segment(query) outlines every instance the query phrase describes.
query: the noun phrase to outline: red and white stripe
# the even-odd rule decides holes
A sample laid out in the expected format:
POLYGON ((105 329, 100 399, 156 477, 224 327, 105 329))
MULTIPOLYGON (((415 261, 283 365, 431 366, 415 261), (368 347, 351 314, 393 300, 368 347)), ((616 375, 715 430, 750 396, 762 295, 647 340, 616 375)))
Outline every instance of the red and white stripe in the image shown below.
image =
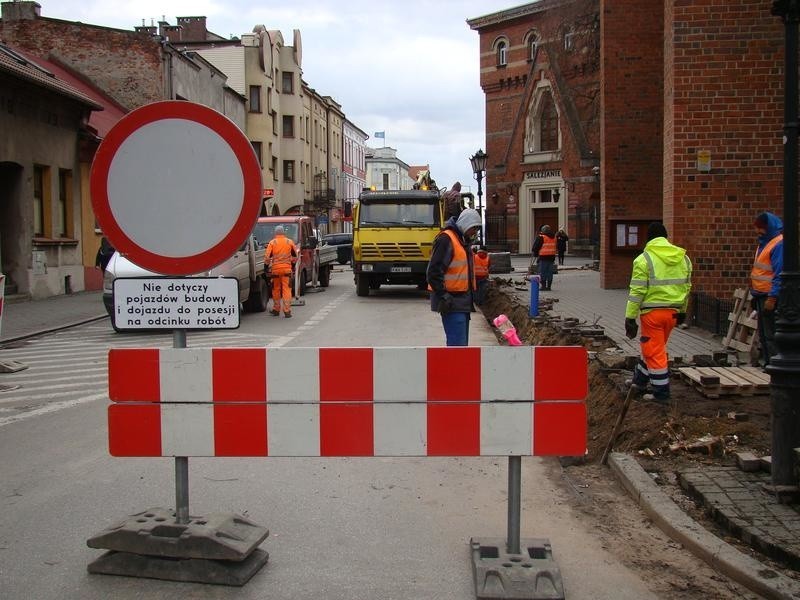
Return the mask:
POLYGON ((113 349, 109 355, 109 440, 111 454, 115 456, 435 456, 584 455, 586 445, 587 352, 581 347, 524 347, 295 348, 113 349))

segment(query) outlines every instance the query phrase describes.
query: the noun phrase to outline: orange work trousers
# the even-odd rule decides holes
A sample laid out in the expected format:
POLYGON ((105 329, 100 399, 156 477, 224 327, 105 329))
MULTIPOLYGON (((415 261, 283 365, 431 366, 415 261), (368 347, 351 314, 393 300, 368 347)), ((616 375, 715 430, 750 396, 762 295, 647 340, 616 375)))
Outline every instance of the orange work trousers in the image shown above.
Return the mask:
POLYGON ((273 310, 287 314, 291 314, 291 303, 292 299, 290 281, 292 274, 289 273, 285 274, 272 274, 272 286, 273 310))
POLYGON ((667 347, 667 343, 672 330, 676 324, 675 311, 671 309, 655 309, 640 316, 641 328, 640 344, 642 359, 637 367, 634 378, 634 383, 641 384, 646 383, 648 379, 654 394, 658 397, 669 397, 669 377, 667 347))

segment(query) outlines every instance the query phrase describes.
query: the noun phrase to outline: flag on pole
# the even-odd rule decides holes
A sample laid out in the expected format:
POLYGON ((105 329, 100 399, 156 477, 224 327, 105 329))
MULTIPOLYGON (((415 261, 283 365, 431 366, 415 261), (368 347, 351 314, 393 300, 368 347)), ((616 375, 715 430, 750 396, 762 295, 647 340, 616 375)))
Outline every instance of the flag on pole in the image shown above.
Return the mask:
POLYGON ((385 140, 385 131, 379 131, 374 133, 374 138, 384 138, 385 140))

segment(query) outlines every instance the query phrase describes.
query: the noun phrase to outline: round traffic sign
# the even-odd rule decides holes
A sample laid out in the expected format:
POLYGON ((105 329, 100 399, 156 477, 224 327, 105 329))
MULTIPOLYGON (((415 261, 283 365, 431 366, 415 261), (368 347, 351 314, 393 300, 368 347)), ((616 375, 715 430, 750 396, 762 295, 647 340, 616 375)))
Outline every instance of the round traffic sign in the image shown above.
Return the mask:
POLYGON ((140 267, 166 275, 187 275, 205 271, 221 263, 234 254, 251 232, 260 211, 262 186, 260 167, 250 142, 238 127, 225 116, 206 106, 183 101, 163 101, 144 106, 129 113, 112 128, 98 148, 92 167, 90 182, 92 202, 97 220, 103 232, 115 248, 140 267))

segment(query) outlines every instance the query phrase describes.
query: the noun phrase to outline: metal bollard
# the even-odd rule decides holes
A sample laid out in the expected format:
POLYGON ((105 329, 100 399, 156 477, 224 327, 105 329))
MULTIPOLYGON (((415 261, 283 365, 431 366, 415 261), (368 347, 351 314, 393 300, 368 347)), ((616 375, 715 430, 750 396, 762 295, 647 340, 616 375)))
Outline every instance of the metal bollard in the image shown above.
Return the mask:
POLYGON ((539 315, 539 302, 540 280, 540 275, 531 275, 529 279, 530 283, 530 296, 529 317, 535 317, 539 315))

